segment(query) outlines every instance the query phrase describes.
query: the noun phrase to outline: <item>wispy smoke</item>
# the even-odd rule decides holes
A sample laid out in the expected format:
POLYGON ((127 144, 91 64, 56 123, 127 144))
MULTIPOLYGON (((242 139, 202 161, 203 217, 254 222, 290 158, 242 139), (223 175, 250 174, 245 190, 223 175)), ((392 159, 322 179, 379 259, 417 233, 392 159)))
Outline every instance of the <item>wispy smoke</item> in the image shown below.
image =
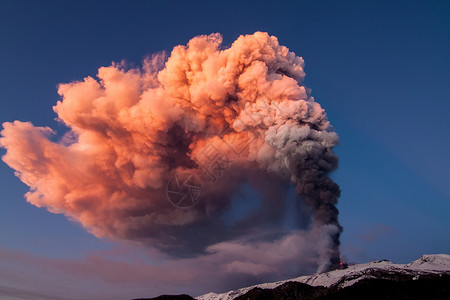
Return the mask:
POLYGON ((275 271, 276 265, 272 262, 262 266, 250 258, 237 258, 236 252, 245 253, 247 248, 258 249, 262 257, 265 245, 281 245, 281 249, 293 249, 289 256, 300 265, 317 265, 322 272, 339 258, 339 235, 341 231, 336 206, 341 189, 327 175, 337 167, 338 160, 332 151, 339 138, 332 129, 324 111, 300 82, 304 79, 303 60, 278 43, 277 38, 261 32, 251 35, 241 36, 227 49, 221 49, 222 37, 218 34, 194 37, 186 46, 175 46, 167 61, 163 53, 145 60, 142 69, 128 69, 120 64, 100 68, 96 79, 88 77, 82 81, 59 85, 58 93, 63 97, 54 107, 59 119, 70 129, 58 143, 51 140, 52 130, 17 121, 4 123, 0 145, 8 151, 3 159, 31 189, 26 195, 27 202, 77 221, 96 236, 140 241, 176 256, 190 256, 220 251, 232 258, 227 266, 229 271, 250 270, 253 275, 275 271), (188 209, 175 208, 167 199, 166 188, 176 174, 194 174, 201 183, 201 198, 196 205, 188 209), (259 193, 262 202, 238 222, 231 224, 222 218, 227 211, 233 210, 233 199, 246 183, 259 193), (294 227, 296 233, 287 233, 283 226, 287 209, 286 195, 289 185, 294 185, 297 192, 296 217, 300 219, 294 227))

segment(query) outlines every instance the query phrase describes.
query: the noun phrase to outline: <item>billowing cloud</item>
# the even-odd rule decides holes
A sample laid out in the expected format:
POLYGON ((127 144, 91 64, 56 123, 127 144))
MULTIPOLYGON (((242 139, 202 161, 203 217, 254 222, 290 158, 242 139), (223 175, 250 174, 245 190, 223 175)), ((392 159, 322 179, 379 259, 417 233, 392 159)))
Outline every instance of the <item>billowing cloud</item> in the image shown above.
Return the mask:
POLYGON ((221 49, 222 37, 218 34, 194 37, 186 46, 176 46, 166 60, 162 53, 145 60, 142 68, 127 68, 120 64, 100 68, 96 77, 59 85, 58 92, 62 99, 53 107, 59 120, 70 129, 60 141, 54 142, 52 129, 18 121, 4 123, 0 145, 8 151, 2 158, 30 188, 25 198, 32 204, 62 214, 78 222, 96 236, 138 241, 176 257, 211 257, 226 256, 226 271, 254 276, 278 271, 287 259, 307 269, 317 265, 322 271, 339 259, 339 235, 342 230, 338 222, 336 204, 341 190, 327 175, 337 167, 337 158, 332 151, 339 138, 331 127, 324 111, 301 83, 304 77, 304 60, 279 44, 277 38, 261 32, 251 35, 241 36, 227 49, 221 49), (243 204, 235 200, 239 192, 249 187, 259 195, 260 202, 236 222, 229 222, 226 217, 243 204), (287 194, 290 186, 294 186, 297 193, 295 206, 289 206, 287 194), (293 213, 298 220, 286 230, 285 222, 287 213, 293 213))
POLYGON ((207 248, 207 255, 178 259, 174 259, 156 250, 149 250, 127 242, 115 245, 107 250, 90 251, 79 258, 53 258, 0 247, 0 298, 4 297, 14 299, 53 299, 57 300, 80 299, 128 299, 153 297, 163 294, 176 294, 187 293, 195 297, 212 291, 223 292, 240 287, 263 282, 276 281, 282 279, 297 277, 298 272, 315 272, 315 239, 320 239, 320 236, 296 231, 286 235, 279 240, 252 242, 244 239, 219 243, 207 248))

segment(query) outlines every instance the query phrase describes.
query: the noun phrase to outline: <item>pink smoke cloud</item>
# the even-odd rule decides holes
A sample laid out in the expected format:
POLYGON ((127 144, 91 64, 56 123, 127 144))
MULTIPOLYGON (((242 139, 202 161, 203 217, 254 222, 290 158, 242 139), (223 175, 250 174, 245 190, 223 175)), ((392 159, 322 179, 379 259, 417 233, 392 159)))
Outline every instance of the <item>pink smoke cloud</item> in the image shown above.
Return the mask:
MULTIPOLYGON (((298 211, 297 217, 306 219, 309 225, 298 238, 283 233, 276 244, 279 250, 286 244, 306 255, 286 255, 292 261, 306 260, 308 266, 319 266, 322 271, 339 257, 339 234, 342 229, 338 223, 336 205, 340 189, 327 175, 337 167, 337 158, 332 151, 338 140, 322 108, 300 83, 304 79, 303 59, 279 44, 277 38, 261 32, 251 35, 241 36, 227 49, 221 49, 222 37, 218 34, 194 37, 186 46, 176 46, 164 64, 164 55, 156 55, 145 61, 143 68, 127 69, 120 64, 99 68, 97 78, 87 77, 82 81, 59 85, 58 92, 62 99, 53 108, 59 120, 70 129, 58 143, 51 140, 53 130, 18 121, 4 123, 0 145, 8 151, 2 158, 31 190, 25 195, 28 203, 62 214, 79 223, 96 236, 138 241, 176 256, 196 255, 215 250, 232 256, 233 241, 254 232, 281 229, 286 203, 285 190, 288 185, 294 185, 298 193, 298 201, 306 203, 311 209, 309 213, 298 211), (183 172, 200 177, 202 197, 198 204, 188 209, 175 208, 167 198, 166 189, 171 179, 183 172), (231 226, 219 218, 228 210, 233 209, 231 199, 244 183, 250 183, 262 196, 261 206, 256 208, 239 224, 231 226), (316 233, 321 238, 299 238, 316 233), (216 160, 211 162, 212 154, 216 160)), ((277 258, 254 255, 259 259, 272 262, 268 267, 246 256, 232 261, 224 267, 230 271, 251 270, 250 275, 260 275, 279 269, 277 258)), ((268 247, 262 239, 238 248, 240 254, 268 247)))

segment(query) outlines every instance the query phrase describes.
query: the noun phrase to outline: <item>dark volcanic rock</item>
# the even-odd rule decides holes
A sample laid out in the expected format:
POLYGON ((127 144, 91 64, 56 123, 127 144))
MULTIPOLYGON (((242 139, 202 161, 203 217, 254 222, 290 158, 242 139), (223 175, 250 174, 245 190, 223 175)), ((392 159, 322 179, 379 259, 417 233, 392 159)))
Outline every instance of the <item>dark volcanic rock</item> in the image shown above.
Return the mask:
POLYGON ((347 299, 351 300, 354 299, 376 300, 383 299, 394 300, 401 299, 410 300, 415 299, 420 300, 424 299, 431 300, 450 300, 450 276, 447 275, 431 277, 421 279, 413 280, 396 281, 384 279, 370 279, 362 280, 348 287, 341 289, 331 289, 326 297, 320 299, 328 300, 347 299))
POLYGON ((394 279, 364 279, 348 287, 343 288, 335 287, 328 288, 311 286, 296 282, 288 282, 273 289, 267 289, 255 288, 243 295, 236 298, 236 300, 321 300, 355 299, 376 300, 382 299, 393 300, 411 300, 415 299, 440 300, 450 300, 450 275, 437 275, 425 276, 422 278, 414 280, 407 277, 403 278, 397 275, 394 279))
POLYGON ((184 294, 180 295, 162 295, 157 297, 151 298, 145 298, 133 299, 136 300, 195 300, 194 298, 188 295, 184 294))
POLYGON ((267 289, 255 288, 251 290, 245 294, 234 299, 237 300, 260 300, 271 299, 278 300, 285 299, 283 300, 306 299, 318 299, 321 297, 326 295, 327 289, 323 287, 315 287, 305 284, 297 282, 287 282, 273 289, 267 289))
MULTIPOLYGON (((438 274, 423 276, 419 278, 412 279, 408 276, 401 276, 397 274, 394 278, 386 279, 372 278, 360 280, 352 285, 344 288, 339 288, 337 285, 329 288, 318 286, 311 286, 303 283, 295 282, 287 282, 273 289, 268 289, 254 288, 243 295, 239 296, 234 300, 337 300, 341 299, 352 300, 362 299, 367 300, 378 300, 382 299, 393 300, 450 300, 450 275, 446 274, 438 274)), ((164 295, 153 298, 134 299, 137 300, 196 300, 190 296, 184 295, 164 295)))

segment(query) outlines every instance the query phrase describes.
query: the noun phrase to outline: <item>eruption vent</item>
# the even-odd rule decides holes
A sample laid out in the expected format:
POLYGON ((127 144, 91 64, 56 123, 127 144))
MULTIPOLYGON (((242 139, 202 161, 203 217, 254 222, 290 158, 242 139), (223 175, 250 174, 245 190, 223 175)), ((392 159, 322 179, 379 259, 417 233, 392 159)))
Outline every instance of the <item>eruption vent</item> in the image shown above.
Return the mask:
MULTIPOLYGON (((321 272, 339 261, 339 235, 341 231, 336 206, 340 192, 339 186, 327 175, 337 167, 338 159, 332 151, 339 138, 331 128, 325 112, 301 83, 305 75, 303 59, 279 44, 277 38, 262 32, 241 36, 227 49, 221 49, 222 36, 218 34, 194 37, 186 46, 176 46, 168 58, 162 53, 145 60, 142 68, 126 68, 122 63, 100 68, 96 79, 88 76, 82 81, 59 85, 58 92, 62 98, 53 108, 62 122, 70 129, 59 142, 51 141, 53 131, 47 127, 36 127, 27 122, 4 123, 0 145, 8 151, 2 158, 31 189, 26 195, 27 202, 77 221, 96 236, 136 240, 176 256, 195 255, 218 243, 249 237, 266 241, 276 239, 260 233, 281 231, 286 210, 286 189, 294 184, 297 195, 296 213, 299 220, 291 231, 302 230, 310 237, 299 239, 299 243, 314 243, 315 261, 321 272), (224 213, 233 209, 233 200, 245 181, 259 194, 262 202, 240 221, 232 224, 223 220, 224 213), (195 198, 192 204, 174 208, 174 197, 183 192, 181 178, 197 178, 186 187, 195 198)), ((302 250, 303 245, 292 245, 302 250)), ((180 196, 179 204, 186 200, 180 196)))

